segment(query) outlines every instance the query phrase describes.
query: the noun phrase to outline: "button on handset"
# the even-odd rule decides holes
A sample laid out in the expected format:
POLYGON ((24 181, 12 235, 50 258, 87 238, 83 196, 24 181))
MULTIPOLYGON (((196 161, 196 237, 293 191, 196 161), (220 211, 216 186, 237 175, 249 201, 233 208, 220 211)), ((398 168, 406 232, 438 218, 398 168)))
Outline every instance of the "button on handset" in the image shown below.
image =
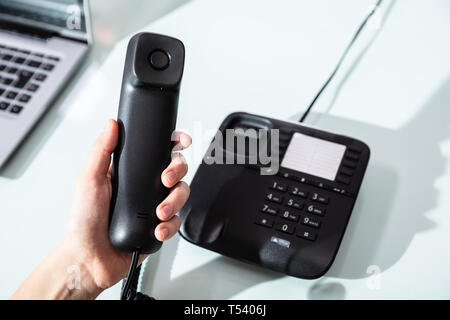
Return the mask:
POLYGON ((171 135, 175 128, 179 93, 184 64, 184 47, 181 41, 165 36, 148 33, 140 33, 132 37, 128 45, 124 70, 118 115, 119 133, 119 141, 114 154, 112 176, 113 193, 111 203, 109 236, 114 247, 123 251, 132 252, 139 249, 141 253, 152 253, 158 250, 162 243, 154 237, 154 230, 159 222, 155 211, 157 206, 168 194, 168 189, 161 184, 161 174, 169 163, 172 149, 171 135))

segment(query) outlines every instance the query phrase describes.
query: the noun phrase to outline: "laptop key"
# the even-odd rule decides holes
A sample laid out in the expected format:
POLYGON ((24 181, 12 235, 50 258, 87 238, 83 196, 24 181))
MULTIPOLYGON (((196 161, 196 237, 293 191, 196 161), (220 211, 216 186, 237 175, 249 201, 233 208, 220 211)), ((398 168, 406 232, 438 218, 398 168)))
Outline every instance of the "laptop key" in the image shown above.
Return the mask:
POLYGON ((18 93, 14 91, 8 91, 6 94, 6 98, 11 99, 15 99, 18 93))
POLYGON ((6 102, 2 101, 0 103, 0 110, 6 110, 9 106, 10 104, 6 102))
POLYGON ((4 55, 1 59, 6 61, 10 61, 11 60, 13 56, 8 54, 4 55))
POLYGON ((10 85, 12 83, 13 79, 9 78, 3 78, 2 81, 3 84, 6 85, 10 85))
POLYGON ((39 61, 31 60, 29 61, 28 61, 27 65, 34 68, 37 68, 41 66, 41 63, 39 61))
POLYGON ((25 103, 28 102, 31 98, 31 96, 26 94, 22 94, 18 99, 18 101, 23 102, 21 103, 25 103))
POLYGON ((10 110, 11 113, 18 114, 22 111, 23 107, 18 105, 13 105, 13 106, 10 110))
POLYGON ((5 89, 0 88, 0 97, 5 91, 5 89))
POLYGON ((14 63, 19 64, 23 64, 25 62, 25 58, 20 57, 16 57, 14 61, 14 63))
POLYGON ((9 67, 11 68, 8 68, 7 72, 10 74, 15 74, 18 70, 18 69, 14 67, 9 67))
POLYGON ((18 74, 18 80, 15 82, 14 87, 21 89, 25 86, 34 74, 33 72, 26 70, 20 70, 18 74))
POLYGON ((53 70, 54 66, 53 64, 43 64, 42 66, 42 70, 43 69, 47 71, 49 71, 53 70))
POLYGON ((26 89, 26 90, 31 92, 35 92, 39 89, 39 85, 35 84, 30 84, 26 89))
POLYGON ((41 82, 45 80, 47 76, 44 74, 40 73, 36 75, 34 79, 38 81, 42 81, 41 82))
POLYGON ((52 56, 48 56, 45 58, 56 61, 60 61, 60 58, 58 57, 52 56))
POLYGON ((1 64, 0 67, 0 71, 1 71, 5 70, 6 66, 7 65, 1 64))

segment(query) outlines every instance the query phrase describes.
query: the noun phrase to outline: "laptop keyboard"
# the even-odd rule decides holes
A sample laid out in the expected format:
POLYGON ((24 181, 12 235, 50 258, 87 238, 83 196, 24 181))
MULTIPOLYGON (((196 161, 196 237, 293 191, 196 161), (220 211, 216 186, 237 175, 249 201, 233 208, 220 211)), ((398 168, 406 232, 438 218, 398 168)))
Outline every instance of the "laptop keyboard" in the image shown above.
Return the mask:
POLYGON ((18 115, 26 108, 33 96, 39 89, 42 84, 61 59, 56 56, 46 55, 42 53, 7 46, 0 43, 0 114, 18 115))

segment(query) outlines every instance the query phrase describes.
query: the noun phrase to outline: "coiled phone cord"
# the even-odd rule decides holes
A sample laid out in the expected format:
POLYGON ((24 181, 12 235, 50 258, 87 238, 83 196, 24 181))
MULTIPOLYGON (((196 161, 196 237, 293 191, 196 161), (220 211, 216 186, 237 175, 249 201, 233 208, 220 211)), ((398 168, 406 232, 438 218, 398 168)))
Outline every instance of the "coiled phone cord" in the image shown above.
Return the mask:
POLYGON ((348 53, 367 23, 370 19, 375 13, 380 6, 383 0, 378 0, 370 12, 363 21, 358 28, 352 39, 345 49, 338 62, 335 68, 329 77, 322 86, 311 102, 307 109, 302 116, 299 122, 304 122, 309 113, 318 99, 334 77, 340 68, 342 64, 348 53))
MULTIPOLYGON (((128 274, 123 283, 122 287, 121 300, 153 300, 155 299, 136 291, 137 289, 141 267, 138 267, 138 262, 140 254, 140 249, 138 249, 132 253, 132 260, 128 274)), ((303 122, 306 118, 318 99, 334 77, 340 68, 348 53, 364 28, 372 16, 373 16, 380 6, 383 0, 378 0, 372 9, 360 25, 349 44, 347 46, 340 58, 335 68, 329 77, 322 86, 298 122, 303 122)))

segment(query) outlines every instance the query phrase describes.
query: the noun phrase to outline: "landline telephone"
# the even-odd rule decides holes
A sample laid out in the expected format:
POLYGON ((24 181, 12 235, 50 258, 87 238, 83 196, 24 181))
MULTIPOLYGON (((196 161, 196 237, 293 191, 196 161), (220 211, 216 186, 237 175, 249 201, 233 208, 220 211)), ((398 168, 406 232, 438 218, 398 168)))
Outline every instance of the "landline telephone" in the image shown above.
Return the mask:
MULTIPOLYGON (((331 265, 337 252, 352 211, 368 163, 370 152, 366 144, 356 139, 323 131, 297 123, 284 121, 247 113, 233 113, 224 120, 219 129, 224 136, 228 130, 252 133, 243 137, 248 140, 261 138, 253 133, 257 131, 279 129, 279 153, 276 160, 280 163, 279 169, 269 174, 260 174, 265 167, 262 163, 253 164, 246 161, 242 164, 209 164, 204 161, 199 167, 191 183, 191 196, 179 214, 183 222, 180 233, 189 242, 230 257, 260 265, 292 276, 310 279, 322 276, 331 265)), ((227 144, 223 141, 224 153, 233 153, 249 160, 249 152, 244 147, 245 154, 240 155, 236 144, 227 144)), ((207 152, 205 159, 211 155, 207 152)))

